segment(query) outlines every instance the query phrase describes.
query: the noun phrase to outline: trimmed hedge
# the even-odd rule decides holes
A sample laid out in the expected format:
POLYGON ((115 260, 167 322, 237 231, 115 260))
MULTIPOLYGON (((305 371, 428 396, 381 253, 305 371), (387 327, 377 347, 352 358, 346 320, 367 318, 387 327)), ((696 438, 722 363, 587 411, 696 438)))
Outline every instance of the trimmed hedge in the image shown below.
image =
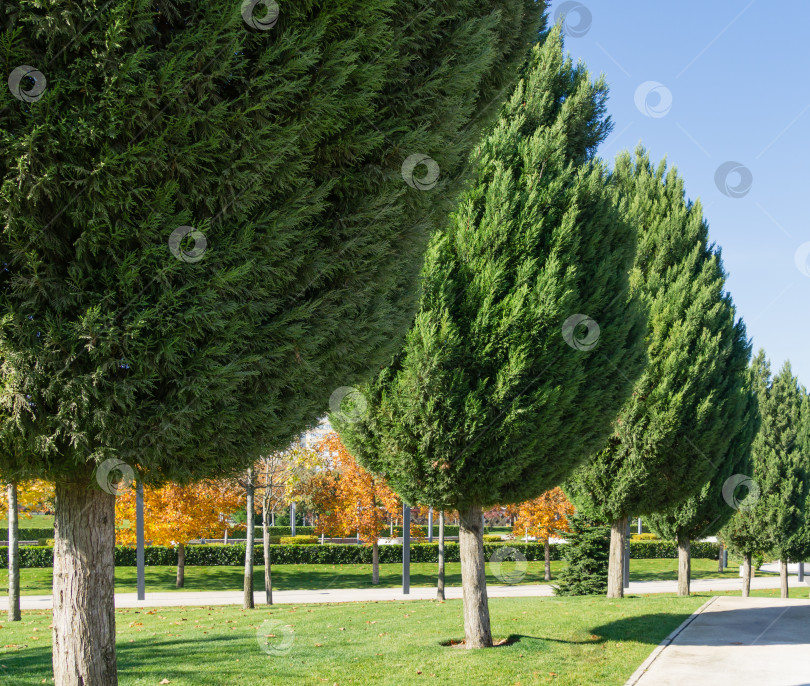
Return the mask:
MULTIPOLYGON (((19 540, 29 540, 50 539, 54 538, 54 531, 53 527, 45 528, 40 527, 32 528, 25 528, 19 527, 19 540)), ((0 529, 0 541, 4 542, 8 542, 8 528, 6 527, 0 529)))
MULTIPOLYGON (((372 560, 372 546, 360 545, 325 544, 321 545, 271 545, 271 564, 370 564, 372 560)), ((190 545, 185 548, 185 562, 187 566, 239 566, 244 564, 245 544, 228 545, 190 545)), ((677 546, 672 541, 630 541, 631 559, 677 558, 677 546)), ((20 546, 20 567, 53 567, 53 548, 44 546, 20 546)), ((501 543, 484 543, 486 560, 500 547, 509 546, 519 551, 530 561, 544 561, 543 544, 510 541, 501 543)), ((145 547, 145 562, 146 566, 177 565, 177 549, 161 546, 145 547)), ((434 563, 438 561, 438 544, 434 543, 412 543, 411 548, 411 562, 434 563)), ((692 557, 718 559, 719 544, 707 542, 692 543, 692 557)), ((116 546, 115 566, 136 566, 136 551, 134 547, 116 546)), ((381 545, 379 549, 381 563, 396 563, 402 560, 402 545, 381 545)), ((459 562, 459 543, 448 541, 445 545, 445 561, 459 562)), ((560 560, 562 548, 567 544, 550 544, 550 560, 560 560)), ((260 543, 254 546, 254 564, 263 564, 263 547, 260 543)), ((7 548, 0 547, 0 566, 8 567, 7 548)))

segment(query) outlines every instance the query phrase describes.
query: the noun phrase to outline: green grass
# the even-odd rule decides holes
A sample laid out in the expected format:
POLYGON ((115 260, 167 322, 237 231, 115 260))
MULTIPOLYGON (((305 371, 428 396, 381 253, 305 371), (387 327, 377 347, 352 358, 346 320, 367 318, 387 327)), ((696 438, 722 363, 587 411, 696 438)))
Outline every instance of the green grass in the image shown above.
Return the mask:
MULTIPOLYGON (((439 644, 463 638, 462 608, 459 600, 442 603, 424 601, 261 607, 247 612, 234 607, 117 609, 118 659, 121 686, 159 684, 164 678, 173 686, 260 686, 274 684, 374 684, 386 686, 417 684, 493 684, 622 685, 653 648, 707 599, 707 595, 688 598, 667 597, 629 598, 620 601, 601 598, 502 598, 489 600, 494 637, 507 640, 507 645, 480 651, 468 651, 439 644), (260 640, 275 648, 289 638, 292 642, 288 653, 266 654, 260 647, 260 640), (267 619, 279 625, 263 624, 267 619)), ((51 681, 49 611, 28 611, 20 623, 3 623, 0 653, 0 684, 27 686, 51 681)))
MULTIPOLYGON (((24 515, 26 514, 20 514, 18 520, 19 529, 36 528, 52 528, 54 524, 54 519, 53 515, 49 515, 33 514, 30 519, 24 515)), ((8 521, 3 518, 0 522, 0 528, 8 528, 8 521)))
MULTIPOLYGON (((326 588, 373 588, 371 581, 371 565, 277 565, 272 568, 274 590, 308 590, 326 588)), ((188 567, 185 571, 185 591, 242 590, 243 568, 234 566, 188 567)), ((665 559, 631 560, 631 580, 677 580, 677 560, 665 559)), ((52 586, 52 568, 21 569, 21 594, 26 595, 49 594, 52 586)), ((179 590, 175 587, 176 569, 168 566, 146 567, 146 587, 151 592, 179 590)), ((718 574, 716 561, 695 558, 692 562, 693 578, 738 578, 737 569, 718 574)), ((411 586, 434 586, 436 582, 436 565, 432 563, 412 563, 411 568, 411 586)), ((117 567, 116 572, 116 587, 119 592, 134 592, 136 584, 135 567, 117 567)), ((380 569, 380 586, 395 587, 401 585, 401 566, 397 564, 381 564, 380 569)), ((526 575, 520 583, 526 584, 543 583, 544 565, 540 562, 529 562, 526 575)), ((460 563, 446 563, 446 585, 461 586, 460 563)), ((256 567, 254 573, 254 587, 264 589, 263 567, 256 567)), ((0 570, 0 588, 6 596, 7 582, 7 570, 0 570)), ((552 577, 556 578, 563 567, 564 562, 552 562, 552 577)), ((487 581, 491 584, 502 584, 487 565, 487 581)), ((505 562, 503 569, 509 571, 505 562)))

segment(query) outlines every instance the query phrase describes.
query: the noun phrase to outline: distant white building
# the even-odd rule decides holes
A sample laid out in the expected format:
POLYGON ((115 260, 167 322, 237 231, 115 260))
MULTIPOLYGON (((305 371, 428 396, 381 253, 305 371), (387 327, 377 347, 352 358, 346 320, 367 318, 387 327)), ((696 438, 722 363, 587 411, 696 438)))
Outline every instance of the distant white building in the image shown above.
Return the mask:
POLYGON ((301 445, 305 448, 313 448, 329 433, 333 431, 332 426, 325 415, 319 422, 318 425, 302 433, 300 439, 301 445))

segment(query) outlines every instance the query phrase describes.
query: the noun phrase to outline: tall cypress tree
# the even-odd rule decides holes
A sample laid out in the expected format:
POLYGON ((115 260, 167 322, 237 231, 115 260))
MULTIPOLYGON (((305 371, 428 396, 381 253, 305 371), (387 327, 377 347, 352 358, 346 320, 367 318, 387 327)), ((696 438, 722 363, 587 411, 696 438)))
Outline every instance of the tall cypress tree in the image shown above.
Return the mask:
POLYGON ((529 499, 558 484, 580 460, 605 443, 612 421, 644 363, 642 337, 644 317, 628 294, 628 272, 635 250, 635 230, 621 219, 603 165, 592 156, 611 125, 605 114, 606 85, 602 79, 592 82, 585 68, 564 58, 559 26, 533 51, 523 78, 491 131, 473 154, 473 181, 462 197, 448 227, 433 239, 424 264, 420 307, 403 349, 365 391, 366 413, 337 412, 333 419, 348 448, 368 469, 384 473, 404 500, 459 511, 466 647, 474 648, 492 645, 485 581, 481 508, 529 499))
POLYGON ((607 446, 573 474, 564 488, 579 510, 600 520, 612 522, 608 596, 623 596, 622 571, 628 516, 646 515, 680 503, 701 488, 744 433, 749 397, 745 382, 750 350, 743 323, 736 319, 730 296, 724 290, 724 275, 719 250, 710 245, 701 204, 686 201, 682 181, 674 169, 667 171, 665 162, 654 168, 645 152, 640 149, 633 160, 626 152, 616 160, 615 177, 625 198, 625 218, 639 228, 639 246, 631 280, 649 310, 648 345, 649 363, 619 415, 607 446))
MULTIPOLYGON (((415 306, 414 286, 429 230, 444 222, 469 151, 511 86, 541 23, 543 5, 532 0, 418 2, 414 0, 269 2, 162 0, 62 3, 56 11, 48 4, 26 0, 1 9, 0 54, 5 71, 0 94, 0 350, 17 383, 0 397, 10 417, 0 429, 34 445, 39 475, 56 481, 54 664, 56 684, 113 684, 116 679, 113 600, 113 496, 94 487, 93 468, 110 458, 136 464, 144 480, 184 480, 238 472, 265 451, 283 446, 321 414, 333 389, 358 382, 401 341, 415 306)), ((10 478, 26 467, 10 454, 0 455, 0 470, 10 478)))

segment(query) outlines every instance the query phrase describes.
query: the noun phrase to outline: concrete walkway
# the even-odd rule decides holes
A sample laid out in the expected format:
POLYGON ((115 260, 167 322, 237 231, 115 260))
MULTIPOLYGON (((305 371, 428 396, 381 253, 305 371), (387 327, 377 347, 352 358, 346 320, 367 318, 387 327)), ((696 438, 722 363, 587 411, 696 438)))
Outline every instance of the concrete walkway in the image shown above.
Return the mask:
MULTIPOLYGON (((432 587, 412 587, 409 595, 403 595, 399 586, 390 588, 297 590, 274 591, 273 598, 275 604, 289 604, 422 600, 436 599, 436 589, 432 587)), ((200 591, 150 592, 148 586, 145 601, 138 601, 135 593, 116 593, 115 606, 120 608, 175 606, 228 605, 242 605, 243 591, 200 591)), ((488 585, 488 597, 525 597, 553 595, 551 586, 547 584, 531 585, 488 585)), ((691 581, 692 592, 741 591, 741 579, 706 579, 691 581)), ((677 592, 677 581, 631 581, 630 588, 627 594, 634 595, 677 592)), ((23 595, 21 599, 21 609, 51 609, 51 595, 23 595)), ((750 585, 752 589, 779 588, 779 577, 755 577, 750 585)), ((446 587, 446 599, 460 599, 462 595, 461 587, 446 587)), ((264 590, 256 590, 255 599, 257 604, 264 604, 264 590)), ((790 578, 790 585, 810 588, 800 584, 795 576, 790 578)), ((810 683, 810 664, 808 670, 808 683, 810 683)))
POLYGON ((747 598, 724 596, 713 598, 688 619, 659 646, 624 686, 716 686, 721 683, 737 686, 807 686, 810 682, 810 601, 794 599, 747 598))

